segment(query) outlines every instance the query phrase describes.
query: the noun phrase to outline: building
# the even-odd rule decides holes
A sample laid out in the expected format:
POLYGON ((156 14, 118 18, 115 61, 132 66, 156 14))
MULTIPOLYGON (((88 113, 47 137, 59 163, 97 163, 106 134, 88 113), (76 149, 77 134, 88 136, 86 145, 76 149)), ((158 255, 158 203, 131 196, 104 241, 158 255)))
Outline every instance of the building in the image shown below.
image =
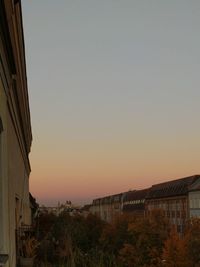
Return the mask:
POLYGON ((21 2, 17 0, 0 0, 0 254, 5 254, 9 256, 5 266, 16 267, 18 241, 17 234, 22 227, 31 225, 31 214, 29 198, 29 178, 30 170, 29 155, 32 139, 29 106, 27 84, 25 56, 21 6, 21 2))
POLYGON ((92 213, 97 215, 103 220, 110 222, 117 215, 123 214, 127 214, 135 216, 146 216, 150 215, 152 211, 157 209, 162 210, 164 215, 169 219, 170 223, 177 227, 178 232, 183 232, 186 222, 192 217, 200 217, 200 175, 196 175, 187 177, 153 185, 153 186, 147 189, 130 191, 123 193, 100 198, 93 200, 92 206, 90 209, 92 213))
POLYGON ((90 208, 91 212, 92 213, 98 216, 103 220, 108 221, 106 222, 111 222, 115 217, 120 215, 121 213, 122 215, 122 205, 123 201, 124 193, 120 193, 118 194, 112 195, 97 199, 93 200, 92 207, 90 208))
POLYGON ((55 214, 53 215, 58 216, 62 213, 65 212, 69 212, 69 213, 75 210, 79 210, 79 208, 77 206, 73 205, 71 201, 66 201, 66 202, 62 204, 63 203, 58 202, 57 206, 40 206, 39 209, 40 214, 55 214))
POLYGON ((92 206, 91 204, 87 204, 83 206, 80 210, 82 216, 86 218, 90 213, 91 215, 91 210, 90 210, 92 206))
POLYGON ((145 216, 145 199, 149 192, 149 188, 147 189, 139 190, 135 190, 127 192, 124 196, 123 202, 123 206, 122 210, 123 214, 133 215, 134 216, 145 216))
POLYGON ((93 200, 90 208, 90 212, 95 215, 100 217, 100 203, 101 199, 99 198, 100 199, 95 199, 93 200))
POLYGON ((179 232, 182 232, 186 223, 188 219, 195 216, 200 217, 200 175, 195 175, 193 176, 187 177, 175 180, 154 185, 150 188, 149 192, 146 198, 146 211, 147 215, 151 213, 152 210, 159 209, 163 210, 166 217, 168 217, 171 224, 176 225, 179 232))
POLYGON ((144 189, 142 190, 135 190, 122 193, 108 196, 100 198, 93 200, 93 202, 90 208, 91 213, 95 214, 105 221, 110 222, 119 215, 124 214, 140 216, 144 216, 145 214, 145 199, 149 189, 144 189))

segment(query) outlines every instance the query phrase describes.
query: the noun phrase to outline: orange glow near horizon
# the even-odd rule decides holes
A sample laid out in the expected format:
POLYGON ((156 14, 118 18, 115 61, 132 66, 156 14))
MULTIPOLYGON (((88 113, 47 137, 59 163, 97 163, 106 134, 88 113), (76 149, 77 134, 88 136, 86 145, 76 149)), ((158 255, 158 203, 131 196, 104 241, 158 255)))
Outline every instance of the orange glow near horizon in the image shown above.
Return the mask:
POLYGON ((93 144, 83 142, 79 142, 70 146, 61 148, 62 143, 59 150, 59 143, 56 142, 57 152, 52 143, 46 146, 52 148, 52 152, 44 150, 39 156, 34 157, 34 143, 31 159, 33 170, 30 177, 31 191, 38 198, 41 203, 48 203, 52 199, 57 201, 62 200, 69 199, 76 202, 90 202, 92 199, 107 195, 123 192, 132 189, 140 189, 148 187, 156 183, 192 175, 198 173, 198 159, 200 156, 200 150, 196 145, 196 143, 189 147, 184 147, 180 144, 173 148, 171 144, 160 142, 160 146, 158 146, 158 140, 153 141, 150 139, 144 142, 143 140, 131 145, 131 140, 126 140, 126 142, 118 144, 112 140, 110 144, 106 143, 93 144))

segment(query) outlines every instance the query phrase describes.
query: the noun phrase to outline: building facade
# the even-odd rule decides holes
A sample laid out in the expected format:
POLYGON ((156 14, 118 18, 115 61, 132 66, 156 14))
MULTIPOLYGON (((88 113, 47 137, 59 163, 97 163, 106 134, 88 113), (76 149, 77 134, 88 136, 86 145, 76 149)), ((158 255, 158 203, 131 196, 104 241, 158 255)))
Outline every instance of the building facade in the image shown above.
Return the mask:
POLYGON ((192 217, 200 217, 200 175, 195 175, 193 176, 187 177, 155 185, 152 186, 146 198, 146 211, 147 215, 151 213, 152 210, 157 209, 161 209, 169 220, 171 224, 176 225, 178 232, 183 232, 186 222, 192 217))
POLYGON ((127 192, 124 196, 123 201, 123 205, 122 210, 123 214, 126 214, 134 216, 140 216, 144 217, 145 215, 145 201, 150 189, 149 188, 147 189, 139 190, 135 190, 127 192))
POLYGON ((156 184, 147 189, 130 191, 123 193, 100 198, 94 200, 91 208, 91 212, 99 216, 103 220, 110 222, 116 215, 123 214, 128 214, 134 216, 146 216, 150 215, 153 210, 162 210, 164 215, 168 218, 171 224, 177 227, 178 232, 183 232, 186 224, 188 220, 192 217, 200 217, 200 174, 192 176, 174 180, 160 184, 156 184), (114 200, 118 197, 116 203, 114 200), (115 211, 115 204, 116 206, 117 209, 115 211))
POLYGON ((16 233, 20 227, 31 224, 31 214, 29 198, 29 183, 30 165, 28 155, 29 155, 32 138, 28 96, 25 57, 23 33, 21 5, 20 1, 4 0, 0 0, 0 254, 7 254, 9 258, 5 266, 10 267, 15 267, 17 259, 17 244, 16 233))
POLYGON ((150 189, 144 189, 142 190, 135 190, 122 193, 108 196, 101 198, 95 199, 92 204, 90 208, 90 212, 98 216, 103 220, 107 222, 110 222, 118 216, 124 214, 135 216, 144 216, 145 214, 145 199, 149 190, 150 189))
POLYGON ((110 222, 116 217, 122 214, 122 205, 123 201, 124 193, 119 193, 121 194, 117 194, 93 200, 93 202, 90 209, 91 213, 92 213, 98 216, 103 220, 109 222, 110 222))

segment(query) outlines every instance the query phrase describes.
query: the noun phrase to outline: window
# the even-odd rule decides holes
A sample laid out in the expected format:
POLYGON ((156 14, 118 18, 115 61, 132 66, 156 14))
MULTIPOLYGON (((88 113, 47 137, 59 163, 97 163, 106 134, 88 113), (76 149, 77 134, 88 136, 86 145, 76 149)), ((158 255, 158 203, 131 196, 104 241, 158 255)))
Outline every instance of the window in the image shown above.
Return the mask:
POLYGON ((182 225, 177 225, 177 231, 178 233, 182 233, 182 225))
POLYGON ((184 218, 186 218, 186 211, 182 211, 181 213, 181 217, 184 218))
POLYGON ((172 218, 175 218, 175 211, 172 211, 172 218))
POLYGON ((176 206, 177 210, 180 210, 181 208, 180 202, 178 201, 176 201, 176 206))
POLYGON ((190 208, 193 208, 193 201, 194 200, 190 199, 190 208))
POLYGON ((170 211, 167 211, 167 216, 169 219, 170 215, 170 211))

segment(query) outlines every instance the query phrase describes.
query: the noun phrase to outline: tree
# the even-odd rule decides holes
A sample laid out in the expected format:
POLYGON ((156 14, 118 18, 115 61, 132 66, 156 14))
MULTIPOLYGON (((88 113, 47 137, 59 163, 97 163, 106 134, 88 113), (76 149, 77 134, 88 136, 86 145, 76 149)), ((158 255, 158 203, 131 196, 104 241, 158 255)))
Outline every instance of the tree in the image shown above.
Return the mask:
POLYGON ((118 256, 119 261, 122 265, 122 266, 126 267, 139 266, 138 264, 139 264, 138 254, 136 249, 135 246, 134 246, 130 244, 124 244, 123 248, 119 251, 119 258, 118 256))
POLYGON ((56 215, 52 214, 54 213, 47 214, 49 213, 41 213, 38 220, 39 224, 38 222, 38 238, 39 240, 43 239, 46 235, 48 235, 49 232, 51 232, 52 228, 54 225, 57 219, 56 215))
POLYGON ((186 232, 187 243, 188 253, 188 259, 190 260, 191 264, 190 266, 193 267, 200 267, 200 219, 198 218, 194 218, 190 220, 187 231, 186 232))
POLYGON ((124 243, 127 243, 129 236, 128 230, 128 226, 130 221, 130 219, 128 216, 122 215, 121 216, 117 216, 110 224, 106 224, 104 228, 103 229, 100 240, 100 242, 105 252, 106 251, 112 253, 116 255, 118 254, 119 250, 123 247, 124 243))
POLYGON ((164 266, 169 267, 186 267, 190 266, 187 255, 187 238, 185 237, 180 237, 178 233, 177 232, 175 227, 173 227, 168 238, 165 242, 164 245, 163 254, 162 254, 164 266))
POLYGON ((162 251, 164 242, 168 236, 168 231, 169 225, 162 211, 156 210, 152 212, 151 216, 144 218, 137 219, 129 225, 129 233, 131 238, 129 243, 135 247, 138 264, 134 266, 140 267, 145 266, 160 266, 161 260, 162 251))

